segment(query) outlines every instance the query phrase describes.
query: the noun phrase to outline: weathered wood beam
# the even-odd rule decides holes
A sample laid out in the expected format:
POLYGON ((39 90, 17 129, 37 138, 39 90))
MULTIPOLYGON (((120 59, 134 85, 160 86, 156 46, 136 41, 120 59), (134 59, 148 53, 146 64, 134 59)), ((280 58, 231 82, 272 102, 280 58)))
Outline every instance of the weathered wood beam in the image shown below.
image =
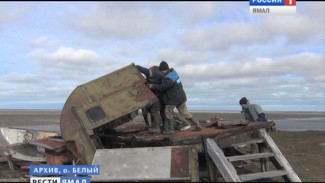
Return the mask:
POLYGON ((302 182, 301 180, 295 172, 289 163, 278 148, 273 140, 265 130, 266 129, 260 129, 259 132, 262 137, 265 138, 265 139, 267 143, 270 147, 273 152, 275 153, 275 157, 280 163, 288 173, 288 175, 287 175, 290 180, 290 181, 295 182, 302 182))
POLYGON ((257 153, 255 154, 240 155, 236 156, 231 156, 225 157, 231 162, 235 161, 248 160, 261 158, 265 158, 269 157, 274 156, 274 153, 257 153))
POLYGON ((240 178, 238 177, 237 172, 233 166, 226 158, 224 155, 223 151, 218 147, 214 140, 213 140, 209 138, 207 140, 206 138, 207 150, 207 151, 209 155, 217 167, 219 171, 227 182, 241 182, 240 178))
POLYGON ((284 170, 275 170, 277 171, 272 171, 256 173, 248 174, 239 175, 240 179, 243 181, 248 181, 261 179, 266 178, 277 177, 282 176, 287 174, 289 173, 284 170))

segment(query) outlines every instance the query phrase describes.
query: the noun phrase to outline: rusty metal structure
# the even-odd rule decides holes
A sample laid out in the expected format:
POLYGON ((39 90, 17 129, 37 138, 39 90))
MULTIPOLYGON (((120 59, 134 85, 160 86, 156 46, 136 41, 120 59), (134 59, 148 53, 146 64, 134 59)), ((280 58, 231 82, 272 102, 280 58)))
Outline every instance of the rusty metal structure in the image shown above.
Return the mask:
MULTIPOLYGON (((46 163, 55 165, 70 164, 77 164, 100 165, 102 174, 92 177, 92 181, 200 181, 204 180, 211 181, 218 181, 217 175, 224 181, 245 181, 279 176, 290 181, 299 181, 290 166, 283 166, 283 157, 267 151, 267 147, 271 147, 272 152, 278 151, 272 142, 265 143, 269 137, 264 134, 268 131, 274 130, 275 122, 235 122, 216 118, 199 121, 204 129, 200 131, 194 131, 194 125, 187 131, 178 131, 170 135, 159 134, 148 131, 144 122, 131 122, 138 114, 138 110, 157 99, 157 98, 146 85, 146 80, 132 62, 132 64, 101 77, 76 87, 67 99, 62 111, 60 119, 61 135, 49 136, 43 138, 30 140, 26 142, 29 146, 38 147, 32 152, 37 153, 42 149, 43 155, 43 161, 39 161, 38 164, 46 163), (261 159, 260 164, 263 173, 241 175, 235 169, 231 161, 246 161, 255 158, 261 159), (249 147, 253 144, 257 144, 259 154, 248 155, 244 147, 249 147), (277 170, 267 173, 268 167, 267 161, 272 162, 277 170), (261 130, 267 130, 263 134, 261 130)), ((15 159, 8 155, 6 160, 12 165, 15 159)), ((28 168, 28 164, 35 164, 35 162, 25 162, 20 168, 28 168)), ((14 165, 9 168, 14 169, 14 165)))
POLYGON ((157 99, 151 91, 145 84, 146 80, 136 68, 134 64, 131 65, 79 86, 71 93, 64 106, 61 114, 60 123, 62 138, 68 145, 69 150, 84 164, 91 164, 96 148, 92 142, 92 140, 89 136, 91 133, 95 135, 108 132, 115 127, 127 122, 133 118, 135 113, 150 102, 157 99))

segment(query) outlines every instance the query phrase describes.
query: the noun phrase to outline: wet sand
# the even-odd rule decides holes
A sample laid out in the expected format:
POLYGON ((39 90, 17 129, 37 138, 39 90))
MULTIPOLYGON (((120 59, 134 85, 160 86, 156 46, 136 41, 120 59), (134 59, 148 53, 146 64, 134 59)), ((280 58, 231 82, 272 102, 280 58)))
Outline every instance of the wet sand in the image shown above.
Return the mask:
MULTIPOLYGON (((281 131, 277 131, 269 133, 302 181, 308 181, 325 182, 325 131, 301 131, 297 132, 281 131)), ((21 127, 27 127, 34 128, 47 126, 53 129, 59 130, 60 110, 0 110, 0 127, 8 127, 12 126, 21 127)), ((325 112, 278 112, 266 111, 267 119, 276 121, 274 122, 287 120, 290 124, 290 119, 296 119, 306 120, 319 118, 321 123, 325 116, 325 112)), ((244 120, 240 111, 192 111, 193 116, 200 120, 207 120, 213 117, 222 118, 226 120, 239 121, 244 120)), ((143 121, 141 113, 133 121, 143 121)), ((292 124, 296 120, 292 120, 292 124)))

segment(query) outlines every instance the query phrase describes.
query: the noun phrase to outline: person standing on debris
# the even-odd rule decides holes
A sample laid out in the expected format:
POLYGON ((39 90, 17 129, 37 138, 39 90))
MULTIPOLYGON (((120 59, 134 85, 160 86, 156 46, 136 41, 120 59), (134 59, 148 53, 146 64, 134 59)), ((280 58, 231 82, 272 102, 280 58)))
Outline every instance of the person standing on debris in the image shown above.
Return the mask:
MULTIPOLYGON (((149 128, 150 126, 148 118, 148 110, 146 105, 145 107, 141 108, 142 113, 144 120, 146 124, 146 130, 151 130, 149 128)), ((153 119, 150 120, 153 121, 153 119)), ((151 117, 152 119, 152 116, 151 117)))
MULTIPOLYGON (((175 121, 173 117, 174 111, 175 106, 181 115, 181 116, 188 120, 196 125, 196 130, 201 130, 202 128, 198 120, 194 119, 191 113, 188 112, 186 104, 187 98, 180 78, 177 72, 172 68, 170 69, 166 61, 162 61, 159 66, 159 70, 164 74, 162 80, 161 84, 151 84, 148 86, 152 89, 156 89, 162 92, 162 98, 165 105, 165 112, 169 128, 165 130, 165 133, 170 134, 174 133, 175 129, 175 121)), ((186 130, 190 128, 190 124, 189 123, 184 127, 180 130, 186 130)))
POLYGON ((256 104, 250 104, 249 100, 245 97, 242 97, 239 102, 239 103, 242 107, 242 113, 244 113, 245 119, 245 120, 253 122, 253 121, 266 122, 267 122, 267 120, 264 112, 260 105, 256 104))
MULTIPOLYGON (((160 133, 160 118, 158 112, 160 110, 161 106, 160 100, 159 100, 149 104, 143 108, 142 109, 142 113, 147 126, 148 127, 149 127, 148 116, 148 112, 149 112, 151 116, 151 120, 152 128, 148 130, 155 133, 160 133)), ((136 65, 137 69, 146 76, 146 77, 148 84, 160 84, 162 80, 163 75, 164 74, 160 71, 158 66, 153 66, 148 69, 138 65, 136 65)), ((158 98, 159 99, 159 91, 157 90, 152 89, 152 91, 158 98)), ((160 114, 164 122, 164 115, 166 114, 160 112, 160 114)))

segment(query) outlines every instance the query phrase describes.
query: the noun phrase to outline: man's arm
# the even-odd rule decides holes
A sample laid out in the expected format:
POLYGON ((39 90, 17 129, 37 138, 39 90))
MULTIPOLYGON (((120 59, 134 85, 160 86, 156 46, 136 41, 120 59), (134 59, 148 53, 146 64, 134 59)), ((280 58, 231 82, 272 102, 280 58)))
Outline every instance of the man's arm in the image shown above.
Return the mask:
POLYGON ((159 86, 159 84, 151 84, 148 86, 152 89, 155 89, 161 92, 165 91, 172 87, 175 83, 176 82, 172 82, 172 80, 168 78, 164 78, 163 77, 162 82, 159 86))
POLYGON ((149 69, 143 67, 138 65, 136 65, 137 69, 142 73, 148 78, 150 76, 150 72, 149 69))

